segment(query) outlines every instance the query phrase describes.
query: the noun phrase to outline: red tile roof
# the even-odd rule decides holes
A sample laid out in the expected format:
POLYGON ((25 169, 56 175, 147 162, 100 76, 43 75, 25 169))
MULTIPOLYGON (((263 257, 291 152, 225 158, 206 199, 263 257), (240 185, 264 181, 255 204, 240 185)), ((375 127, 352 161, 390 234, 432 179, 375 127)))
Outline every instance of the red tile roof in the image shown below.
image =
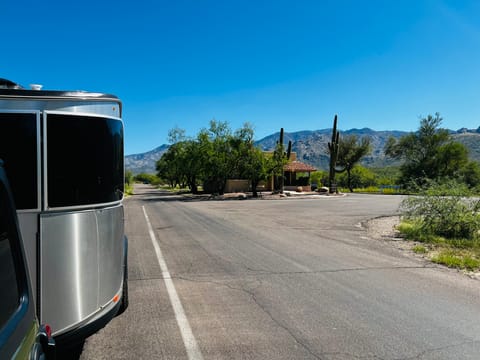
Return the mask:
POLYGON ((316 168, 307 164, 295 160, 290 162, 284 166, 284 171, 291 172, 311 172, 316 171, 316 168))

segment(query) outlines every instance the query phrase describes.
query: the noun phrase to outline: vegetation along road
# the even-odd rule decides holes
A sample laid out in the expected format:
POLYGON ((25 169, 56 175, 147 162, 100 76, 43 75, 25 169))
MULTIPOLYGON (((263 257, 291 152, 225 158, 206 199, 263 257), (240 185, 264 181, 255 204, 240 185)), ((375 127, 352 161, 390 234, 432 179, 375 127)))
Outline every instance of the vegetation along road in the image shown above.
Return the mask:
POLYGON ((223 201, 185 201, 146 185, 136 185, 135 195, 126 200, 126 227, 129 238, 129 268, 130 308, 85 343, 81 359, 403 359, 478 359, 480 352, 480 283, 459 273, 414 257, 408 257, 387 243, 369 238, 361 223, 372 218, 396 213, 402 197, 352 194, 342 197, 329 196, 306 199, 223 201))

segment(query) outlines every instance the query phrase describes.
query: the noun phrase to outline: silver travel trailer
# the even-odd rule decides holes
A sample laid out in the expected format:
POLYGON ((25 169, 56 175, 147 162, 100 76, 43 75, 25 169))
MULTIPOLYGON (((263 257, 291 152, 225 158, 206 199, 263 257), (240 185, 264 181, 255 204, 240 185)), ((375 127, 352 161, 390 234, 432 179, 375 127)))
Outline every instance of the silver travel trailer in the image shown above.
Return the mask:
POLYGON ((122 103, 116 96, 82 91, 57 91, 43 90, 36 84, 27 89, 5 79, 0 79, 0 157, 3 161, 12 188, 34 293, 36 309, 40 323, 49 323, 58 345, 75 343, 94 333, 128 306, 127 279, 127 240, 124 234, 123 192, 124 188, 124 165, 122 103))

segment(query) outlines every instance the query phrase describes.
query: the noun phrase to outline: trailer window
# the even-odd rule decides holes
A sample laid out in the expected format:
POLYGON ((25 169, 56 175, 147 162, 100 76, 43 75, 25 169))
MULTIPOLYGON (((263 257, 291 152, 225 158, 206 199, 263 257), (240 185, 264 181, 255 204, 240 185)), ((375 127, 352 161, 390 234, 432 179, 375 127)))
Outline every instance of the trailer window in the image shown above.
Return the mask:
POLYGON ((38 208, 38 194, 37 137, 37 115, 30 113, 0 113, 0 158, 4 163, 6 171, 9 177, 15 203, 17 209, 34 209, 38 208))
POLYGON ((114 202, 123 199, 123 125, 120 120, 114 119, 73 115, 48 114, 46 130, 47 156, 48 207, 64 207, 114 202))

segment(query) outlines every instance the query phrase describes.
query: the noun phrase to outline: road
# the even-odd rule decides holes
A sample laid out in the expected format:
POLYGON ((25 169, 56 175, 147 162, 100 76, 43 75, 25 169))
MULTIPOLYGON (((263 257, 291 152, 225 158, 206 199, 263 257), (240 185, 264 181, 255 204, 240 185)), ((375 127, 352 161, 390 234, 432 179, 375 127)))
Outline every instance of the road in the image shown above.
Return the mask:
POLYGON ((454 271, 430 264, 421 259, 409 256, 385 242, 369 238, 361 223, 374 217, 395 214, 401 197, 352 194, 344 197, 327 197, 306 199, 222 201, 184 201, 145 185, 136 185, 134 196, 126 200, 126 229, 129 240, 129 268, 130 308, 85 342, 81 359, 393 359, 480 359, 480 283, 454 271))

